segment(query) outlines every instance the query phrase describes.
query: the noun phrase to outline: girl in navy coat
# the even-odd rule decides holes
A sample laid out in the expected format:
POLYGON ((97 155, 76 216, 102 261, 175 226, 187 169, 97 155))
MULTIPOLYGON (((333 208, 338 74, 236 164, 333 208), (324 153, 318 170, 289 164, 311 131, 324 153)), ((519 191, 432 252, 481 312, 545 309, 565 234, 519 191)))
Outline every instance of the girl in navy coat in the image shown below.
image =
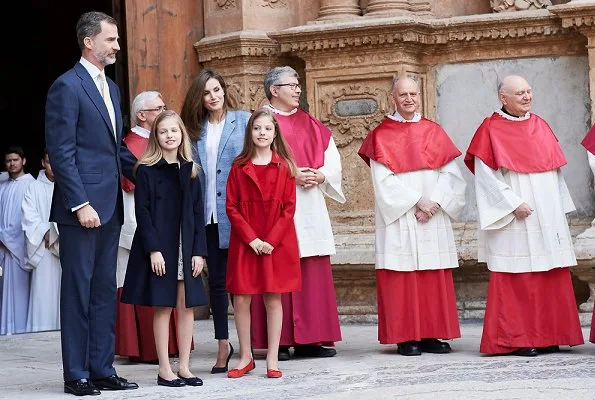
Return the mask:
POLYGON ((250 347, 250 305, 253 294, 262 294, 266 305, 268 346, 266 363, 268 378, 280 378, 282 374, 278 367, 278 351, 283 316, 281 294, 301 290, 301 275, 298 245, 294 222, 296 199, 296 185, 295 180, 296 168, 272 111, 263 107, 252 114, 246 130, 243 150, 234 162, 227 183, 226 209, 231 223, 227 285, 228 292, 233 294, 234 314, 240 345, 241 358, 237 366, 228 372, 229 378, 238 378, 255 368, 250 347))
POLYGON ((194 318, 193 307, 208 304, 201 276, 207 251, 204 227, 201 187, 197 177, 198 167, 192 160, 191 144, 182 120, 175 112, 166 110, 156 118, 151 131, 147 148, 136 165, 135 209, 137 225, 131 249, 121 300, 125 303, 155 307, 153 325, 159 364, 158 385, 177 387, 188 385, 201 386, 203 381, 190 372, 189 364, 194 318), (179 369, 177 376, 172 372, 168 355, 169 327, 173 307, 177 310, 178 326, 179 369))

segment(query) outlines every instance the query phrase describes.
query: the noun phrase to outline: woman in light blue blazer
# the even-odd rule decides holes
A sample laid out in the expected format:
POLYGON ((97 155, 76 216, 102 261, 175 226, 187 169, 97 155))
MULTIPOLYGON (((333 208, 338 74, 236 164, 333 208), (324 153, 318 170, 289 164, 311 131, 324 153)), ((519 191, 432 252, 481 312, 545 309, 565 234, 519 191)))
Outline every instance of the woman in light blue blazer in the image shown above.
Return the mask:
POLYGON ((233 109, 224 80, 217 72, 205 68, 193 81, 186 95, 182 106, 181 115, 194 145, 194 159, 201 167, 199 176, 204 196, 204 214, 208 251, 207 262, 210 305, 214 321, 215 337, 218 341, 218 353, 216 363, 213 367, 211 373, 227 373, 229 361, 234 351, 229 339, 228 326, 228 294, 226 290, 226 272, 228 247, 230 234, 230 223, 226 213, 226 184, 233 160, 242 150, 246 126, 250 117, 250 113, 233 109))

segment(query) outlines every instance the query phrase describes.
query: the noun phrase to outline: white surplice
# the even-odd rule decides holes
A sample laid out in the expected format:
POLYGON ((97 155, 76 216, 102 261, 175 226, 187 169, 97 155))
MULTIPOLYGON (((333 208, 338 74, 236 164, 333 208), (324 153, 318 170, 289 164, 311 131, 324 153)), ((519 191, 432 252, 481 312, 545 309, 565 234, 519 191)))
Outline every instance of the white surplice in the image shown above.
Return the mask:
POLYGON ((459 168, 454 160, 435 170, 426 169, 396 174, 382 164, 371 160, 370 163, 375 196, 376 250, 376 268, 400 271, 432 270, 458 267, 458 257, 451 224, 451 218, 457 221, 464 206, 466 184, 459 168), (441 205, 438 212, 426 223, 418 222, 415 216, 415 206, 422 196, 441 205))
POLYGON ((0 183, 0 264, 3 268, 0 325, 0 334, 22 333, 26 331, 27 313, 29 300, 30 280, 30 272, 25 263, 25 238, 21 223, 21 209, 23 197, 27 187, 36 180, 29 173, 14 179, 10 179, 0 183))
POLYGON ((59 256, 59 240, 57 227, 55 223, 49 221, 50 212, 54 183, 47 178, 45 170, 41 170, 36 181, 29 185, 24 195, 22 207, 22 227, 25 233, 27 249, 27 256, 26 261, 32 270, 31 277, 31 284, 27 322, 27 331, 60 330, 60 300, 61 268, 59 256), (49 240, 47 249, 44 237, 49 231, 49 240))
POLYGON ((577 264, 567 220, 565 214, 576 210, 560 169, 538 173, 519 173, 502 168, 494 171, 475 156, 475 182, 480 228, 478 240, 478 261, 486 262, 490 271, 512 273, 537 272, 547 271, 554 268, 572 266, 577 264), (517 220, 512 213, 524 201, 535 211, 524 220, 517 220))

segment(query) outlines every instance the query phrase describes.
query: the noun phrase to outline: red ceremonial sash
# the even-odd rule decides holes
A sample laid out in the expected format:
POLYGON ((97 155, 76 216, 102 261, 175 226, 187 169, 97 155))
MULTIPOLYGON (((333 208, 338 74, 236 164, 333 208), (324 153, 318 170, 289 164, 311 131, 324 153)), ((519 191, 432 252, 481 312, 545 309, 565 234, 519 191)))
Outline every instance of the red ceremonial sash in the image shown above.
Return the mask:
POLYGON ((496 170, 502 167, 520 173, 536 173, 554 170, 566 164, 566 159, 555 135, 546 121, 534 114, 530 114, 530 118, 519 121, 509 120, 495 112, 491 117, 485 119, 474 134, 464 160, 470 171, 474 174, 474 157, 478 157, 491 169, 496 170))
MULTIPOLYGON (((145 138, 133 132, 131 132, 125 136, 123 140, 126 144, 131 153, 138 159, 142 155, 146 148, 148 144, 148 138, 145 138)), ((135 186, 132 182, 123 176, 122 177, 122 189, 127 192, 134 190, 135 186)))
POLYGON ((591 153, 595 155, 595 124, 588 132, 585 137, 582 141, 581 144, 591 153))
POLYGON ((319 121, 308 113, 298 108, 297 112, 291 115, 283 115, 275 113, 282 134, 290 148, 297 167, 309 167, 318 169, 324 165, 324 153, 328 146, 332 135, 331 131, 319 121))
POLYGON ((401 173, 424 169, 437 169, 459 156, 461 153, 441 126, 434 122, 424 118, 417 122, 403 122, 397 121, 387 118, 366 136, 358 152, 361 158, 369 165, 371 160, 381 163, 395 173, 401 173))

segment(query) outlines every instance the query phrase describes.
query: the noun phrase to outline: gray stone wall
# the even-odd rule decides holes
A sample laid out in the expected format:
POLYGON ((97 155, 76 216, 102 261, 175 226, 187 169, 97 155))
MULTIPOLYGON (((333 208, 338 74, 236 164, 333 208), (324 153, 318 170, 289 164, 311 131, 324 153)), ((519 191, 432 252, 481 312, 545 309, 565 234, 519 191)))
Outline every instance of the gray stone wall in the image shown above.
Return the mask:
MULTIPOLYGON (((548 121, 558 138, 568 162, 562 169, 577 210, 573 215, 580 216, 595 216, 595 196, 593 192, 593 178, 588 164, 586 150, 579 144, 590 126, 590 105, 588 87, 588 59, 582 57, 571 57, 534 58, 490 61, 474 63, 441 65, 434 68, 436 87, 436 111, 437 119, 464 154, 475 131, 484 119, 501 106, 497 96, 497 85, 500 79, 509 74, 517 74, 525 77, 533 88, 533 112, 548 121)), ((465 221, 472 221, 477 219, 475 192, 472 182, 473 178, 460 157, 458 163, 470 185, 467 192, 467 205, 463 215, 465 221)))

